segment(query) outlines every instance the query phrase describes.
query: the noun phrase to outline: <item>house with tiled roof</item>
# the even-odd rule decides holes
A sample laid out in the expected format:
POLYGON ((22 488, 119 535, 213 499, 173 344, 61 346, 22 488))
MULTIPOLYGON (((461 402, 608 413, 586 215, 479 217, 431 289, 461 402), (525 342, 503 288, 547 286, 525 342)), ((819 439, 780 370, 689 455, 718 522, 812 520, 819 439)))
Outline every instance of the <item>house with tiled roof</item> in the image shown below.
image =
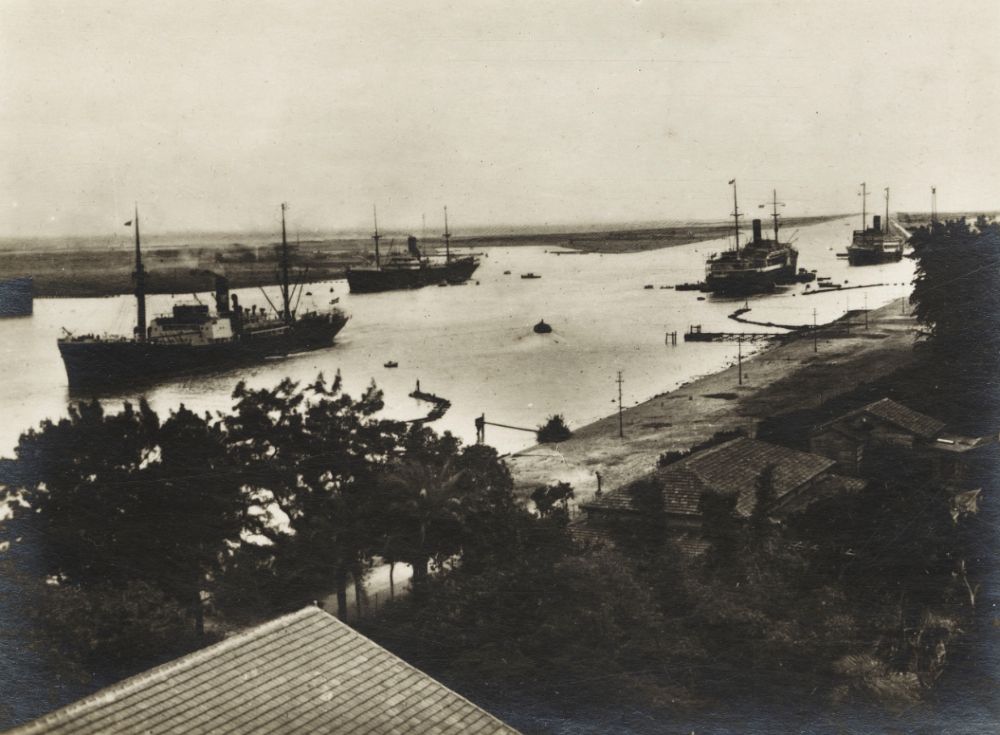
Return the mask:
POLYGON ((131 734, 181 733, 195 735, 222 733, 256 734, 321 733, 342 735, 395 733, 449 735, 516 735, 516 730, 315 606, 310 607, 237 634, 221 642, 121 682, 13 730, 11 735, 60 735, 72 733, 131 734))
POLYGON ((914 410, 889 398, 883 398, 816 427, 810 438, 810 451, 834 460, 837 471, 855 475, 864 474, 866 465, 870 468, 873 464, 870 460, 884 457, 888 463, 904 455, 909 466, 946 481, 960 483, 966 465, 961 456, 996 443, 997 436, 969 437, 948 432, 945 422, 914 410))
POLYGON ((656 487, 659 493, 657 510, 662 513, 668 531, 683 548, 695 553, 705 546, 701 541, 701 498, 706 492, 735 497, 735 513, 748 518, 754 511, 757 501, 757 485, 763 473, 770 468, 773 498, 767 514, 778 519, 804 508, 818 498, 841 492, 856 492, 865 486, 857 479, 838 476, 830 472, 836 462, 828 458, 751 438, 740 437, 697 452, 665 466, 640 481, 624 486, 582 505, 590 522, 600 525, 603 521, 627 519, 650 513, 647 502, 637 496, 637 487, 656 487))

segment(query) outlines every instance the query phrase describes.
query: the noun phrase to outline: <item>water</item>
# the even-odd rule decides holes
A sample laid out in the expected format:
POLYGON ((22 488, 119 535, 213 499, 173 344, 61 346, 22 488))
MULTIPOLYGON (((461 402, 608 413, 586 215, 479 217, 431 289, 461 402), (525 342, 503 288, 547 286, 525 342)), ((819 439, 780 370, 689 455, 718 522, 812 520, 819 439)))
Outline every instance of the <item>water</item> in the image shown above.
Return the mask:
MULTIPOLYGON (((726 241, 711 241, 643 253, 556 255, 542 247, 489 248, 473 280, 466 285, 350 296, 345 280, 307 285, 299 308, 324 307, 336 296, 351 319, 332 348, 275 360, 230 372, 171 380, 142 392, 162 415, 182 403, 197 411, 230 409, 232 388, 242 378, 255 387, 272 386, 285 376, 309 382, 321 371, 330 378, 339 368, 348 391, 357 396, 373 379, 385 392, 388 416, 409 420, 426 414, 430 407, 407 397, 416 384, 453 402, 451 410, 432 426, 453 432, 467 442, 475 441, 474 417, 484 413, 489 421, 534 429, 553 413, 562 413, 572 428, 614 412, 617 370, 624 372, 623 403, 629 406, 735 361, 736 344, 679 343, 675 348, 665 345, 665 333, 701 324, 706 331, 764 331, 728 320, 726 315, 743 305, 743 299, 724 299, 659 287, 703 279, 705 255, 729 247, 726 241), (554 327, 550 335, 535 335, 531 327, 542 318, 554 327), (520 279, 526 271, 542 275, 538 280, 520 279), (396 370, 382 367, 389 359, 400 363, 396 370)), ((5 419, 0 430, 0 456, 10 456, 21 432, 45 419, 64 415, 70 398, 56 341, 61 332, 130 334, 134 317, 134 298, 125 296, 95 299, 36 299, 34 317, 0 321, 0 342, 5 375, 0 394, 5 419)), ((853 269, 835 255, 847 247, 855 223, 853 217, 804 228, 794 235, 801 266, 849 285, 884 283, 891 285, 805 297, 803 285, 749 300, 750 318, 788 324, 811 324, 815 307, 819 324, 840 317, 846 309, 875 308, 908 292, 913 270, 912 261, 853 269)), ((532 433, 487 427, 487 441, 505 453, 533 444, 532 433)), ((167 313, 175 301, 192 302, 193 295, 148 297, 149 314, 167 313)), ((241 304, 267 306, 260 289, 237 290, 241 304)), ((134 391, 105 398, 109 408, 139 397, 134 391)))

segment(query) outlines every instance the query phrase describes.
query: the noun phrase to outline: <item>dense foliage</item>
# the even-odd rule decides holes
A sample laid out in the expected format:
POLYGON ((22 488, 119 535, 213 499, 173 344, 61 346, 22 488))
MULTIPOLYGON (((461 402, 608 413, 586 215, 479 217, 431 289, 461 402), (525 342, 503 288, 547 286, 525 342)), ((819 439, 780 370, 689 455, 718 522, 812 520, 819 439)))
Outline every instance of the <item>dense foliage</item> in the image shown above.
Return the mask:
POLYGON ((547 420, 546 423, 539 427, 536 433, 536 438, 539 443, 556 443, 568 440, 573 434, 566 424, 563 416, 559 414, 551 415, 547 420))

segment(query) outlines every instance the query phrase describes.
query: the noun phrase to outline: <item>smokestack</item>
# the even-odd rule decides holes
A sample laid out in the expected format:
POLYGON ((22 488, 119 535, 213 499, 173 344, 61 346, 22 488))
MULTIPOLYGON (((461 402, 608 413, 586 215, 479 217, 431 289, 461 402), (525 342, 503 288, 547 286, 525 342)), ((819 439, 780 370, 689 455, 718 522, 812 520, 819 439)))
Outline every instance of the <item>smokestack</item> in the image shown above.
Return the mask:
POLYGON ((762 238, 762 228, 760 219, 752 219, 753 235, 753 241, 758 244, 762 238))
POLYGON ((881 215, 873 215, 873 225, 872 229, 876 231, 881 231, 881 215))
POLYGON ((215 275, 215 292, 216 310, 219 315, 224 315, 229 313, 229 293, 228 280, 225 276, 219 275, 215 275))

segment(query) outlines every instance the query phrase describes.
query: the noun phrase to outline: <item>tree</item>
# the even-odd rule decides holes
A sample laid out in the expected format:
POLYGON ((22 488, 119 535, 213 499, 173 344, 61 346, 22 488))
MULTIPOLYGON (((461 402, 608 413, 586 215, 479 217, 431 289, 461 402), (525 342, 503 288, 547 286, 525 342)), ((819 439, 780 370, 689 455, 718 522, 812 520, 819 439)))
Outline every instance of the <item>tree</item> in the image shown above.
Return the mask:
POLYGON ((540 515, 546 517, 559 513, 568 518, 569 510, 569 502, 575 494, 571 484, 564 482, 558 482, 549 485, 536 488, 531 495, 531 499, 540 515))
POLYGON ((539 427, 536 433, 538 443, 558 443, 569 439, 572 435, 572 433, 566 424, 564 418, 561 414, 556 414, 551 416, 547 419, 546 423, 539 427))
POLYGON ((276 584, 286 605, 306 603, 331 584, 337 594, 339 616, 347 617, 347 585, 352 576, 360 586, 367 563, 380 541, 373 523, 373 491, 378 476, 389 463, 404 431, 400 423, 374 417, 383 407, 382 395, 373 384, 357 401, 343 392, 339 373, 331 384, 321 377, 304 388, 287 379, 272 389, 250 390, 241 382, 234 391, 235 409, 225 420, 234 456, 243 469, 241 481, 255 505, 248 515, 251 531, 263 540, 267 550, 255 554, 250 566, 265 573, 264 580, 276 584))
POLYGON ((89 642, 77 650, 102 651, 110 661, 135 655, 129 636, 141 636, 158 625, 148 610, 167 601, 187 614, 198 637, 203 633, 202 594, 232 543, 238 542, 244 508, 239 486, 233 479, 221 433, 206 420, 181 407, 163 423, 143 401, 137 410, 127 403, 119 414, 107 415, 97 401, 71 406, 67 419, 45 423, 21 436, 18 447, 19 487, 7 497, 15 496, 12 523, 23 531, 22 542, 33 544, 37 551, 30 575, 47 585, 40 597, 46 608, 42 619, 51 619, 62 603, 70 600, 79 613, 74 630, 89 630, 89 642))

